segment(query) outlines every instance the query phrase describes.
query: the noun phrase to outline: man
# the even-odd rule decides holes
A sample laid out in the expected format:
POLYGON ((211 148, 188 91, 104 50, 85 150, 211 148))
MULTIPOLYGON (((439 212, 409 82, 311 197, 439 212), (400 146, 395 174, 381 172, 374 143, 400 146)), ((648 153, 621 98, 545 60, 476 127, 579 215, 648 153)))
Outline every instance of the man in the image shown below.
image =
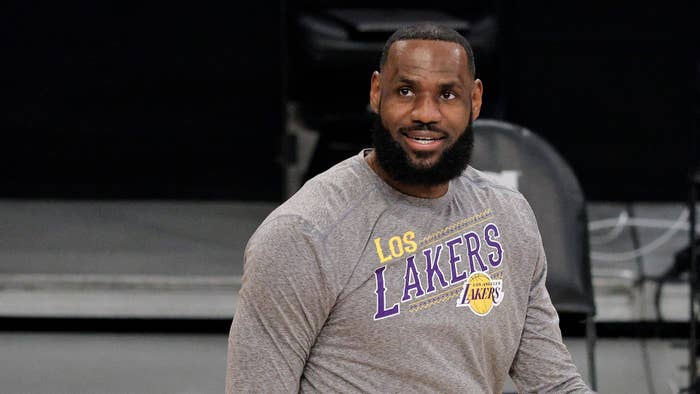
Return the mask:
POLYGON ((370 104, 378 119, 372 132, 374 148, 342 162, 306 183, 296 194, 272 213, 255 232, 246 249, 243 284, 229 339, 227 392, 445 392, 500 393, 508 374, 522 392, 588 392, 561 339, 557 316, 545 288, 546 262, 534 216, 526 200, 517 192, 496 184, 468 165, 473 141, 472 123, 480 113, 483 85, 475 76, 474 56, 467 40, 451 29, 429 24, 400 29, 386 42, 379 70, 371 78, 370 104))

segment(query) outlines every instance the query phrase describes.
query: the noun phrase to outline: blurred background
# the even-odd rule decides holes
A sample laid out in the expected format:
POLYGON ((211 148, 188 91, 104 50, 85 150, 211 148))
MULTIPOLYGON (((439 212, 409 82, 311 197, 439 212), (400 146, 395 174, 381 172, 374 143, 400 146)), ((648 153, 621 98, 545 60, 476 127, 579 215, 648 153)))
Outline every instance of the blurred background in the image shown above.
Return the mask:
MULTIPOLYGON (((700 109, 700 51, 696 9, 684 1, 644 4, 628 1, 605 5, 467 1, 431 6, 418 2, 304 0, 241 4, 87 2, 9 2, 4 3, 0 26, 1 65, 0 246, 0 391, 11 393, 223 392, 226 339, 240 284, 242 253, 248 238, 265 216, 313 176, 370 145, 367 105, 370 75, 377 67, 382 43, 400 25, 427 20, 448 24, 464 34, 474 46, 478 76, 486 85, 482 117, 524 126, 551 144, 571 166, 587 199, 590 257, 596 308, 598 390, 602 392, 649 393, 679 392, 694 380, 688 369, 696 353, 690 349, 690 288, 691 191, 700 187, 693 179, 700 155, 698 116, 700 109)), ((584 376, 588 373, 581 321, 562 319, 562 331, 584 376)))

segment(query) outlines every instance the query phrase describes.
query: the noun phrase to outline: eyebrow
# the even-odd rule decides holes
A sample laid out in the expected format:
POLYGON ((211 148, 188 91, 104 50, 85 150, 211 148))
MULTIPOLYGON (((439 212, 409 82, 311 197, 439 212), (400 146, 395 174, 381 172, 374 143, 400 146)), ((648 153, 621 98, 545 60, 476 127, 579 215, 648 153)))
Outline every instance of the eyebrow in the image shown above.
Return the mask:
MULTIPOLYGON (((456 89, 454 88, 461 89, 462 87, 460 81, 454 80, 452 81, 444 82, 439 85, 440 89, 443 90, 456 89)), ((418 83, 417 81, 407 77, 400 76, 397 82, 413 86, 417 85, 418 83)))
POLYGON ((418 83, 414 80, 406 77, 399 77, 398 82, 410 85, 415 85, 418 83))
POLYGON ((449 82, 441 83, 440 86, 441 90, 453 89, 458 88, 458 89, 462 87, 461 84, 455 81, 451 81, 449 82))

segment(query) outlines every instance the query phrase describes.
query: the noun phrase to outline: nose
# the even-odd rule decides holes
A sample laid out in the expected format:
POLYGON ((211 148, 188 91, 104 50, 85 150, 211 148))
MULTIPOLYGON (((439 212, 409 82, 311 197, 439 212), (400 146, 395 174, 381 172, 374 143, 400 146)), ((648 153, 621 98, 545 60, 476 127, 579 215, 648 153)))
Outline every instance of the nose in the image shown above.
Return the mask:
POLYGON ((418 122, 426 124, 439 122, 441 120, 442 116, 438 99, 429 95, 420 95, 414 102, 415 104, 411 113, 412 122, 418 122))

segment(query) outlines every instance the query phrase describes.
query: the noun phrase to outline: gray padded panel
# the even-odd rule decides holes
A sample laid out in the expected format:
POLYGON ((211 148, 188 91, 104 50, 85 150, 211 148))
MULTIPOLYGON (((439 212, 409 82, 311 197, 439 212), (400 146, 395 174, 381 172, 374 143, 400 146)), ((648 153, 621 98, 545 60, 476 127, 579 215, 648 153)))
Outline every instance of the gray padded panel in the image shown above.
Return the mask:
POLYGON ((505 122, 492 120, 478 120, 474 124, 475 146, 471 165, 479 170, 499 173, 503 171, 519 171, 518 189, 526 197, 533 209, 541 232, 548 263, 547 289, 558 312, 595 314, 590 265, 585 199, 576 177, 569 165, 546 141, 525 128, 505 122))

